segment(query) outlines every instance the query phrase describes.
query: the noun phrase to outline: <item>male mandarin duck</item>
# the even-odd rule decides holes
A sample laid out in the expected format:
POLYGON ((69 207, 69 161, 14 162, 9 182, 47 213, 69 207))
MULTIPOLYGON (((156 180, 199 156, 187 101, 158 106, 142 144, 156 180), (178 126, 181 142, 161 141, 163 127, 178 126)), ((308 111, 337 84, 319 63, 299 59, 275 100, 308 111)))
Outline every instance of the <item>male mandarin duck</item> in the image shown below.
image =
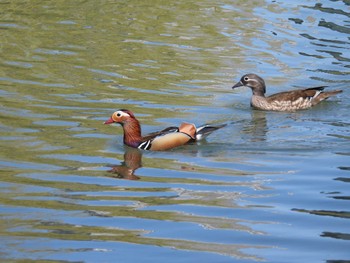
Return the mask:
POLYGON ((158 132, 151 133, 145 136, 141 136, 141 127, 139 122, 131 111, 124 109, 120 109, 112 114, 112 115, 104 124, 120 123, 123 128, 124 132, 123 142, 128 146, 145 150, 158 151, 168 150, 185 144, 189 142, 198 141, 204 138, 212 132, 225 126, 225 124, 217 126, 204 125, 198 128, 193 124, 184 122, 178 127, 170 127, 158 132))
POLYGON ((251 106, 257 109, 263 110, 280 111, 293 111, 307 109, 317 104, 331 96, 335 95, 342 92, 342 90, 337 90, 326 92, 323 91, 326 86, 315 87, 311 88, 287 91, 278 93, 265 97, 266 89, 265 83, 262 78, 255 74, 247 74, 242 76, 239 82, 234 85, 232 89, 239 87, 244 86, 251 88, 253 94, 251 100, 251 106))

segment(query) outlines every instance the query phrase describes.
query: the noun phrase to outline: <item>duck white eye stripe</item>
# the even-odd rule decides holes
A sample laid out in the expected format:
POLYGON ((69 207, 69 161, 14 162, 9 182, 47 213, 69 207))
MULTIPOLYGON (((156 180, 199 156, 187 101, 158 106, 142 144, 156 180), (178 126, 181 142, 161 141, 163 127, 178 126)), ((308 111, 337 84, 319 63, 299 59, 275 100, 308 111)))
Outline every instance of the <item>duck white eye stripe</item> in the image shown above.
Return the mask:
POLYGON ((119 116, 131 116, 127 113, 122 111, 118 111, 114 113, 118 115, 119 113, 119 116))

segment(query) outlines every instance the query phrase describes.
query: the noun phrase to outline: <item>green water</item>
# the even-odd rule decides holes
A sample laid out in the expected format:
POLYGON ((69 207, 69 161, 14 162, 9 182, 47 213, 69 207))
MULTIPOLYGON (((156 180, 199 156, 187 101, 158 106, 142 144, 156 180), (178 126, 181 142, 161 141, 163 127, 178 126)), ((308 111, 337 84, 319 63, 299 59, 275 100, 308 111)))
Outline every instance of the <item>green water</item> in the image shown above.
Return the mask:
POLYGON ((349 4, 345 1, 295 1, 291 3, 269 1, 186 1, 2 1, 0 15, 1 154, 0 161, 0 260, 7 262, 195 262, 343 262, 349 260, 349 128, 349 4), (122 108, 132 110, 141 122, 144 134, 186 121, 196 123, 228 124, 225 128, 214 133, 204 142, 188 145, 166 152, 140 152, 122 146, 122 127, 102 124, 116 110, 122 108), (264 112, 252 110, 249 105, 251 91, 246 88, 231 90, 243 73, 253 72, 265 77, 268 94, 293 88, 326 85, 331 89, 343 89, 343 93, 310 110, 293 113, 264 112))

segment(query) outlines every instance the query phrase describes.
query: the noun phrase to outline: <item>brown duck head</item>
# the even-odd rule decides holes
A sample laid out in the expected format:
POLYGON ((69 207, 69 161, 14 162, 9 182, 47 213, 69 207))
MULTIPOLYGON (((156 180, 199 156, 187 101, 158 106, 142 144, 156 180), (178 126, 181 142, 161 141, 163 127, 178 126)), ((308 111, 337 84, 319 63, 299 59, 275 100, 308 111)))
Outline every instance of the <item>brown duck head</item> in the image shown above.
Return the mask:
POLYGON ((240 81, 233 86, 232 89, 234 89, 243 86, 251 88, 254 95, 263 96, 266 92, 266 88, 265 81, 259 76, 255 74, 249 73, 251 74, 247 74, 241 77, 240 81))

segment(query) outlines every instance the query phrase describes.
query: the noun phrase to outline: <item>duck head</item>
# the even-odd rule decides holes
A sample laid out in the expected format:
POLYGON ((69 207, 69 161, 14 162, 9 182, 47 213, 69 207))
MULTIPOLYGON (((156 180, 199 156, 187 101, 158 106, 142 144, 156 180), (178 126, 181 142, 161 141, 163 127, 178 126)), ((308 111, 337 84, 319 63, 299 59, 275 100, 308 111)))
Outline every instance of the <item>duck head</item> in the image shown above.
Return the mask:
POLYGON ((130 111, 125 109, 120 109, 113 113, 111 117, 106 121, 103 123, 106 124, 118 123, 122 125, 123 125, 128 121, 131 119, 135 119, 135 118, 134 114, 130 111))
POLYGON ((241 77, 240 81, 233 86, 232 89, 234 89, 243 86, 251 88, 254 95, 260 95, 264 96, 264 95, 266 92, 266 88, 265 81, 259 76, 255 74, 249 73, 251 74, 247 74, 241 77))
POLYGON ((124 144, 135 148, 139 146, 139 145, 142 141, 141 131, 141 127, 137 119, 136 119, 134 115, 131 111, 124 109, 120 109, 113 113, 111 117, 106 121, 103 123, 105 124, 120 123, 123 128, 124 132, 124 136, 123 138, 124 144))

